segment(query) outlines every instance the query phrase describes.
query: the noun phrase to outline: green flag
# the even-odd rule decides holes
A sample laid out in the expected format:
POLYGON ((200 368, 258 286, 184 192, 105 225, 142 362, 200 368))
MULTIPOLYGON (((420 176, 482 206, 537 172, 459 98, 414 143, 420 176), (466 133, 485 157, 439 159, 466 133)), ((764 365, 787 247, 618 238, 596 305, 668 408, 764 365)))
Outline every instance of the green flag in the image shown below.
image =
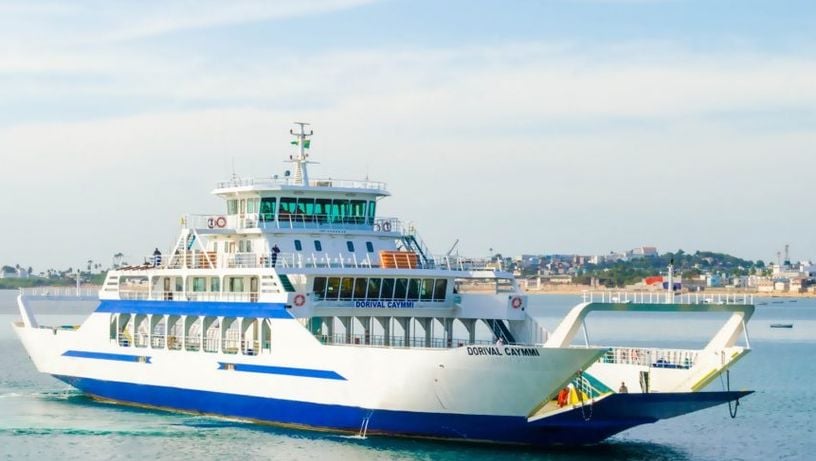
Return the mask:
MULTIPOLYGON (((305 140, 304 143, 304 148, 310 148, 310 140, 305 140)), ((296 140, 294 140, 289 143, 292 145, 298 145, 298 141, 296 140)))

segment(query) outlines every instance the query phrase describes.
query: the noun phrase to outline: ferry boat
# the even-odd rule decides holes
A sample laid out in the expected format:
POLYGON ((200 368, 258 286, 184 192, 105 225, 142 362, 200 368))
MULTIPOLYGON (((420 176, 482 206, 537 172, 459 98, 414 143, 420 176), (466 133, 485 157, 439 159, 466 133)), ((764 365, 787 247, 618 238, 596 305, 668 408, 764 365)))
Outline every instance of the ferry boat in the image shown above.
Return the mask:
POLYGON ((293 171, 266 178, 231 178, 218 184, 212 193, 225 201, 224 213, 184 216, 175 247, 146 256, 143 263, 110 270, 100 291, 98 308, 80 325, 68 328, 40 326, 24 295, 17 298, 22 320, 13 326, 38 370, 53 376, 97 399, 162 409, 235 417, 258 422, 328 431, 532 445, 595 443, 626 428, 739 398, 746 393, 649 392, 625 394, 590 385, 590 370, 605 363, 613 370, 597 374, 612 381, 632 371, 623 363, 607 363, 611 348, 569 345, 572 327, 550 336, 527 311, 528 299, 512 274, 494 260, 431 255, 414 227, 376 213, 378 201, 390 196, 383 182, 309 178, 311 129, 299 122, 291 133, 298 151, 289 158, 293 171), (577 384, 579 401, 558 402, 559 394, 577 384), (596 416, 585 418, 588 404, 596 416))

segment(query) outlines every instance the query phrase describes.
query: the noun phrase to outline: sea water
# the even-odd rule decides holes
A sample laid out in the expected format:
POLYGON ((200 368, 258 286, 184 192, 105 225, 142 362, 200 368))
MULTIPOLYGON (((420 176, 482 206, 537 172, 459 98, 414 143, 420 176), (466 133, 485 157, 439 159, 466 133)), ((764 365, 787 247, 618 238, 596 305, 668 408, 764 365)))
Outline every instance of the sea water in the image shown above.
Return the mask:
MULTIPOLYGON (((721 460, 814 459, 816 448, 816 299, 757 300, 757 310, 749 326, 751 352, 731 369, 731 388, 757 391, 741 401, 736 419, 732 419, 725 405, 657 423, 636 427, 589 448, 525 449, 458 443, 433 442, 381 437, 353 437, 256 425, 229 419, 136 409, 93 401, 72 388, 36 371, 9 325, 18 319, 15 301, 16 291, 0 291, 0 459, 196 459, 342 459, 513 460, 534 459, 557 460, 627 459, 636 460, 721 460), (793 329, 771 329, 771 323, 794 323, 793 329)), ((670 347, 701 347, 726 318, 721 315, 700 315, 595 313, 589 319, 587 328, 590 344, 663 345, 670 347)), ((550 331, 579 299, 575 296, 530 296, 529 310, 550 331)), ((77 308, 43 308, 39 317, 44 324, 71 324, 83 320, 77 308)), ((707 390, 721 390, 725 384, 715 380, 707 390)))

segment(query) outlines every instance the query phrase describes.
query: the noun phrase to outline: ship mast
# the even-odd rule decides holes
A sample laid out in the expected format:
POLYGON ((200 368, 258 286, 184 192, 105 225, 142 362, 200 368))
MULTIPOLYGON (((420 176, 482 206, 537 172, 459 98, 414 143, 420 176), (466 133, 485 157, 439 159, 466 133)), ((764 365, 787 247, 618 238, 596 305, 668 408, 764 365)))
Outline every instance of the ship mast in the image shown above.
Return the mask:
POLYGON ((290 156, 289 162, 294 164, 294 182, 308 187, 309 183, 307 164, 314 163, 307 160, 309 155, 306 151, 310 146, 310 140, 307 138, 314 134, 312 130, 306 131, 304 127, 311 124, 304 122, 293 122, 299 127, 299 131, 290 129, 290 134, 296 137, 296 140, 291 142, 299 147, 297 156, 290 156))

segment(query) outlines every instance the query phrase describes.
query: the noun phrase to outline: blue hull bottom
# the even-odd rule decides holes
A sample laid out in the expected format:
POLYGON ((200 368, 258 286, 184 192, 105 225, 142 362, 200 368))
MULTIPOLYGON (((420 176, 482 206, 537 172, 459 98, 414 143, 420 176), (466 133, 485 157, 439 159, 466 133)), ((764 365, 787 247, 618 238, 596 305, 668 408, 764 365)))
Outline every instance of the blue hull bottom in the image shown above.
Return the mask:
POLYGON ((531 422, 525 417, 431 413, 385 410, 372 410, 364 408, 249 396, 62 376, 55 377, 92 396, 119 402, 165 409, 243 418, 267 423, 341 432, 358 433, 368 417, 367 435, 377 434, 413 437, 545 446, 552 445, 575 445, 597 443, 612 435, 634 426, 694 411, 738 398, 748 393, 742 392, 720 392, 669 394, 616 394, 595 403, 590 411, 588 406, 531 422))

